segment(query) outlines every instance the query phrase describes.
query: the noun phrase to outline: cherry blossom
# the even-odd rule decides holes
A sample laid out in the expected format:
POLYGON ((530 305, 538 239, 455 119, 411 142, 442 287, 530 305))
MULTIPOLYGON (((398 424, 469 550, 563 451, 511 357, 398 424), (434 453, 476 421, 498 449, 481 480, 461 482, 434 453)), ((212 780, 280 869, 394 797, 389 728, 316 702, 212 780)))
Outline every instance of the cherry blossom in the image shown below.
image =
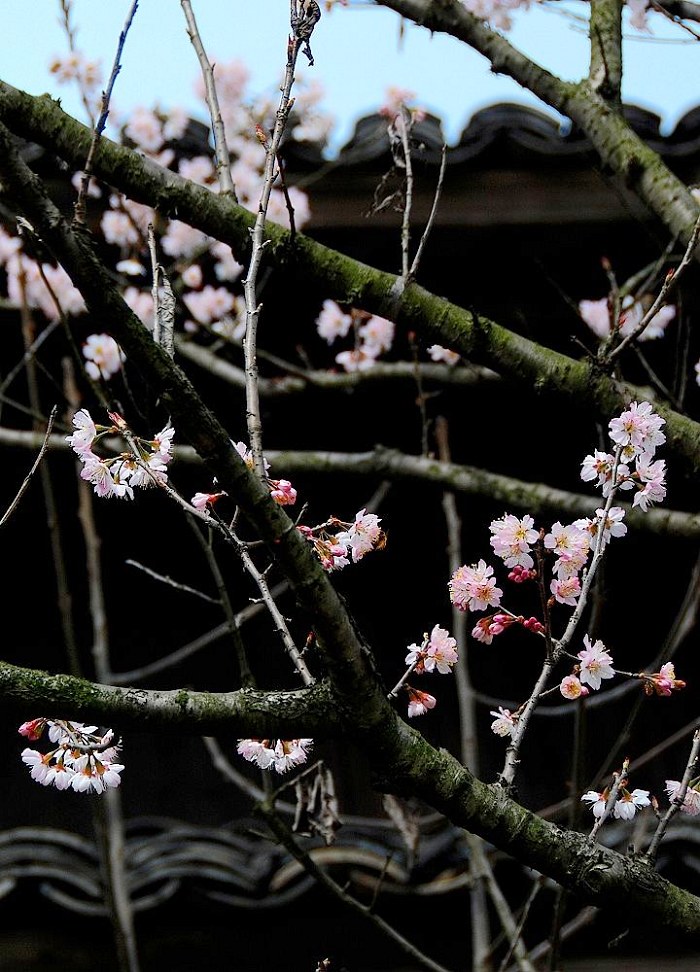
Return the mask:
POLYGON ((102 458, 92 451, 93 444, 99 436, 109 432, 129 433, 129 429, 124 419, 116 412, 108 413, 113 425, 96 427, 88 411, 82 408, 74 415, 73 422, 76 431, 66 439, 76 453, 83 464, 80 474, 82 479, 92 484, 96 495, 103 498, 115 497, 133 499, 136 486, 144 488, 168 482, 167 464, 172 460, 173 427, 168 424, 151 441, 132 435, 131 440, 138 452, 125 452, 110 458, 102 458))
POLYGON ((458 568, 453 574, 448 585, 451 602, 460 610, 484 610, 490 607, 499 607, 503 591, 496 586, 496 581, 493 576, 493 568, 487 565, 483 558, 477 564, 470 566, 464 565, 458 568))
MULTIPOLYGON (((700 815, 700 793, 697 788, 698 784, 696 783, 692 786, 687 787, 683 801, 680 806, 680 811, 691 816, 695 816, 700 815)), ((673 780, 665 780, 665 790, 671 803, 675 803, 682 787, 681 781, 673 780)))
POLYGON ((365 371, 375 367, 376 350, 371 346, 365 346, 360 348, 344 351, 336 355, 335 360, 345 371, 349 373, 365 371))
POLYGON ((72 423, 76 431, 70 436, 66 437, 66 440, 73 450, 80 456, 91 453, 92 445, 97 435, 97 429, 87 409, 80 409, 73 416, 72 423))
POLYGON ((506 567, 531 569, 534 565, 534 561, 531 555, 531 549, 539 538, 539 532, 534 529, 534 521, 531 516, 526 515, 520 519, 513 515, 506 513, 502 518, 493 520, 490 525, 492 536, 490 542, 495 554, 502 558, 506 567))
POLYGON ((368 553, 384 542, 384 534, 380 526, 381 520, 376 514, 369 513, 363 508, 356 514, 355 519, 349 526, 347 530, 339 533, 336 537, 336 543, 350 550, 352 561, 357 562, 368 553))
POLYGON ((436 670, 442 674, 449 674, 458 660, 457 643, 455 639, 449 635, 447 630, 435 625, 430 634, 428 642, 424 651, 423 664, 425 671, 430 672, 436 670))
POLYGON ((482 618, 476 624, 471 633, 474 639, 485 644, 491 644, 494 637, 500 634, 513 624, 518 623, 523 623, 524 618, 500 613, 482 618))
POLYGON ((578 576, 573 575, 562 579, 558 578, 553 578, 550 584, 550 590, 557 602, 571 606, 575 606, 577 600, 581 592, 581 585, 578 576))
POLYGON ((588 688, 574 675, 568 675, 563 678, 560 684, 560 692, 565 698, 573 700, 580 697, 584 697, 589 694, 588 688))
POLYGON ((428 693, 419 690, 405 684, 405 688, 409 696, 408 713, 409 718, 425 715, 427 711, 434 708, 436 704, 436 699, 428 693))
POLYGON ((83 355, 86 360, 85 370, 95 380, 102 378, 107 380, 120 371, 122 364, 125 360, 125 356, 117 343, 109 334, 91 334, 86 340, 82 350, 83 355))
POLYGON ((504 708, 499 706, 497 710, 492 710, 489 714, 495 717, 491 725, 491 731, 500 736, 505 737, 514 734, 517 724, 517 714, 513 714, 508 708, 504 708))
POLYGON ((507 576, 510 581, 520 584, 536 578, 537 576, 537 570, 530 568, 526 568, 516 564, 507 576))
POLYGON ((520 8, 527 10, 529 6, 529 0, 462 0, 463 4, 468 11, 478 17, 489 22, 494 28, 508 30, 512 25, 511 12, 520 8))
POLYGON ((309 751, 313 744, 313 739, 296 739, 287 741, 278 739, 240 739, 237 745, 237 752, 247 760, 256 764, 262 769, 272 769, 281 774, 307 761, 309 751))
POLYGON ((358 333, 362 341, 362 348, 365 354, 370 354, 375 357, 381 353, 390 350, 393 341, 395 326, 393 322, 377 316, 372 316, 359 328, 358 333))
POLYGON ((210 493, 198 492, 194 494, 190 501, 191 505, 197 509, 202 510, 208 505, 213 505, 218 499, 227 494, 223 491, 216 493, 210 493))
MULTIPOLYGON (((579 312, 583 320, 600 340, 606 340, 611 334, 611 315, 608 297, 597 300, 583 300, 579 302, 579 312)), ((646 312, 643 300, 635 300, 635 298, 628 294, 623 301, 618 328, 620 336, 625 337, 634 332, 642 320, 646 312)), ((637 336, 637 340, 645 341, 662 337, 668 324, 676 315, 676 308, 672 304, 661 308, 650 320, 642 332, 637 336)), ((644 7, 648 0, 642 0, 644 7)))
POLYGON ((682 689, 686 687, 686 682, 676 678, 674 665, 671 661, 661 666, 660 672, 654 674, 640 673, 639 677, 643 680, 644 690, 647 695, 670 696, 673 691, 682 689))
POLYGON ((103 793, 106 789, 119 786, 124 765, 117 762, 120 745, 113 742, 114 734, 111 728, 101 735, 95 726, 87 726, 77 722, 40 718, 23 723, 19 728, 19 733, 32 740, 38 739, 43 733, 44 728, 48 727, 48 737, 56 747, 44 753, 28 748, 23 749, 21 758, 30 771, 32 779, 44 786, 52 785, 61 791, 70 788, 77 792, 88 792, 103 793))
POLYGON ((460 354, 444 347, 434 344, 426 349, 432 361, 448 364, 450 366, 456 365, 460 360, 460 354))
POLYGON ((638 452, 653 453, 657 447, 665 442, 666 438, 660 428, 665 424, 665 420, 654 412, 650 403, 633 401, 627 410, 623 411, 620 416, 611 420, 609 426, 611 440, 619 445, 633 445, 638 452))
POLYGON ((614 677, 615 672, 612 666, 613 660, 602 641, 597 640, 592 644, 587 633, 583 639, 585 648, 576 655, 580 661, 580 672, 579 676, 582 683, 589 684, 593 690, 600 690, 601 680, 614 677))
MULTIPOLYGON (((635 815, 637 810, 650 805, 649 790, 636 789, 630 792, 621 786, 618 793, 618 798, 612 810, 612 816, 618 819, 631 820, 635 815)), ((601 792, 587 791, 581 798, 582 802, 589 803, 594 816, 599 819, 604 815, 607 802, 611 792, 607 788, 601 792)))
POLYGON ((568 578, 579 572, 586 562, 590 547, 589 535, 574 523, 564 526, 558 521, 551 527, 551 532, 545 535, 544 540, 545 548, 552 551, 557 558, 554 568, 559 577, 568 578))
POLYGON ((288 480, 283 479, 281 480, 269 480, 271 495, 275 502, 281 505, 292 505, 296 502, 297 496, 297 491, 288 480))

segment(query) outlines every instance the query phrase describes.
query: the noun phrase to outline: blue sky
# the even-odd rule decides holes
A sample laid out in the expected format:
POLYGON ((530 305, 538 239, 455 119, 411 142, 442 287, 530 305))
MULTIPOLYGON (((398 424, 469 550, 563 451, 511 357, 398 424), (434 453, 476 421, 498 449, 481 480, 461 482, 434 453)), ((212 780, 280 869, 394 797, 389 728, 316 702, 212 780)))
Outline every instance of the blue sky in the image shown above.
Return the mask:
MULTIPOLYGON (((460 42, 409 25, 400 37, 400 18, 393 12, 364 2, 324 14, 314 36, 315 66, 302 72, 319 80, 327 93, 324 106, 336 119, 333 149, 350 139, 355 119, 374 110, 382 101, 386 87, 393 84, 416 91, 418 103, 443 119, 446 139, 453 143, 475 110, 500 100, 536 105, 536 99, 509 79, 493 75, 486 60, 460 42)), ((200 69, 184 30, 184 17, 176 0, 141 0, 127 43, 112 103, 124 112, 137 105, 181 106, 202 115, 191 86, 200 69)), ((284 0, 193 0, 193 5, 209 55, 214 60, 243 59, 251 69, 251 90, 274 92, 284 63, 289 4, 284 0)), ((700 73, 698 69, 698 45, 688 35, 655 17, 651 39, 628 29, 624 99, 660 113, 666 132, 689 110, 700 102, 700 73)), ((48 91, 61 98, 65 109, 83 118, 76 94, 69 87, 58 87, 46 69, 53 55, 65 53, 66 43, 59 21, 59 0, 2 0, 4 29, 0 41, 1 79, 36 94, 48 91)), ((587 38, 570 14, 583 9, 574 2, 539 5, 517 15, 509 39, 549 69, 574 80, 585 74, 587 65, 587 38)), ((130 0, 73 0, 73 17, 79 47, 109 70, 130 0)))

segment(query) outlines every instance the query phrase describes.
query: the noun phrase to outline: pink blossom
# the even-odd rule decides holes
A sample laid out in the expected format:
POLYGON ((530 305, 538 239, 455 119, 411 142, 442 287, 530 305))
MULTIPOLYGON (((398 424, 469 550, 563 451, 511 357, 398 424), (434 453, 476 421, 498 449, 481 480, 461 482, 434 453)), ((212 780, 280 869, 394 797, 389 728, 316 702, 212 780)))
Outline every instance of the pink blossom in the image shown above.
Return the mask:
POLYGON ((178 164, 178 170, 180 175, 184 178, 203 186, 213 182, 216 176, 214 166, 211 159, 206 156, 198 156, 188 159, 181 159, 178 164))
POLYGON ((201 266, 195 263, 186 268, 181 275, 182 282, 189 288, 197 289, 202 286, 203 275, 201 266))
POLYGON ((336 363, 349 373, 359 372, 368 370, 375 366, 375 356, 372 346, 365 346, 363 347, 338 353, 335 358, 336 363))
POLYGON ((609 305, 607 297, 599 300, 581 300, 578 306, 580 316, 587 325, 601 341, 610 335, 611 321, 609 305))
POLYGON ((218 281, 233 282, 238 279, 245 268, 234 258, 231 247, 216 240, 210 247, 210 254, 217 259, 213 270, 218 281))
POLYGON ((665 420, 654 412, 650 403, 646 402, 639 403, 634 401, 620 416, 611 420, 609 424, 610 438, 618 445, 631 445, 639 452, 647 452, 652 454, 658 446, 664 443, 666 438, 660 428, 665 424, 665 420))
POLYGON ((134 246, 140 243, 140 234, 127 213, 113 210, 108 210, 103 213, 100 224, 102 233, 107 243, 123 247, 134 246))
POLYGON ((161 121, 153 111, 144 107, 137 107, 132 111, 124 131, 126 136, 139 148, 148 153, 157 151, 164 142, 161 121))
POLYGON ((571 606, 575 606, 576 602, 581 592, 581 586, 578 576, 573 575, 562 579, 556 578, 551 580, 550 589, 554 597, 557 602, 571 606))
POLYGON ((615 672, 612 666, 613 660, 602 641, 597 640, 592 644, 587 634, 583 638, 585 648, 576 655, 580 661, 580 681, 589 685, 596 691, 601 687, 601 680, 614 677, 615 672))
POLYGON ((649 791, 640 789, 634 789, 631 793, 622 787, 613 811, 613 815, 618 819, 629 820, 634 817, 638 809, 649 806, 651 802, 649 798, 649 791))
POLYGON ((408 714, 409 718, 420 716, 426 714, 429 709, 433 709, 436 704, 436 699, 431 695, 407 685, 405 687, 409 695, 408 714))
POLYGON ((537 570, 530 568, 526 568, 516 564, 511 571, 507 575, 509 580, 515 583, 523 583, 536 578, 537 576, 537 570))
POLYGON ((169 225, 167 231, 161 239, 161 245, 164 252, 169 256, 177 258, 182 257, 189 259, 193 257, 200 251, 206 249, 211 239, 207 235, 183 222, 174 219, 169 225))
POLYGON ((425 651, 423 664, 426 671, 431 672, 435 670, 442 674, 448 674, 456 663, 458 659, 457 644, 456 640, 450 636, 447 630, 435 625, 431 632, 425 651))
POLYGON ((572 700, 588 695, 589 691, 575 675, 568 675, 561 680, 560 687, 560 693, 566 698, 572 700))
POLYGON ((190 501, 191 505, 197 509, 202 510, 208 505, 213 505, 218 499, 227 494, 223 491, 216 493, 211 493, 197 492, 190 501))
POLYGON ((539 531, 534 529, 534 521, 532 517, 526 514, 521 520, 514 515, 506 513, 502 518, 493 520, 490 525, 492 536, 490 542, 495 554, 503 559, 505 566, 510 568, 519 567, 529 569, 533 568, 534 561, 531 555, 532 546, 539 540, 539 531))
POLYGON ((385 92, 385 101, 379 109, 379 114, 388 118, 393 118, 400 110, 402 105, 406 105, 416 98, 416 93, 408 89, 395 86, 388 86, 385 92))
POLYGON ((279 505, 292 505, 296 502, 297 496, 297 491, 288 480, 283 479, 281 480, 270 480, 271 496, 279 505))
MULTIPOLYGON (((629 820, 634 817, 638 809, 650 806, 649 791, 636 789, 630 792, 622 786, 618 792, 618 798, 612 810, 613 818, 629 820)), ((589 791, 581 797, 581 801, 590 803, 593 814, 597 818, 603 817, 610 794, 609 788, 601 792, 589 791)))
POLYGON ((390 349, 393 341, 395 326, 393 322, 373 315, 360 327, 358 333, 363 343, 363 349, 366 354, 370 354, 375 357, 379 354, 390 349))
MULTIPOLYGON (((637 336, 636 340, 641 341, 653 340, 662 337, 669 322, 676 317, 676 308, 672 305, 666 305, 653 315, 641 333, 637 336)), ((647 312, 641 300, 636 301, 629 295, 623 302, 623 312, 620 318, 620 334, 625 337, 634 332, 647 312)))
POLYGON ((97 430, 88 409, 80 409, 75 414, 72 421, 75 431, 71 436, 66 437, 66 440, 73 450, 81 457, 91 455, 92 445, 97 434, 97 430))
POLYGON ((491 731, 500 736, 513 736, 517 725, 517 715, 513 714, 510 710, 499 706, 498 710, 492 710, 489 714, 495 717, 491 725, 491 731))
MULTIPOLYGON (((693 816, 700 815, 700 793, 696 787, 697 785, 687 787, 683 801, 680 806, 681 812, 693 816)), ((673 780, 665 780, 666 785, 665 788, 670 802, 675 803, 682 787, 681 781, 673 780)))
POLYGON ((281 740, 277 740, 274 750, 274 769, 281 774, 296 766, 300 765, 306 762, 308 757, 308 752, 313 744, 313 739, 295 739, 289 741, 281 740))
POLYGON ((448 584, 451 602, 460 610, 484 610, 490 607, 498 607, 503 593, 501 589, 497 587, 492 568, 482 559, 475 565, 470 566, 464 565, 458 568, 453 574, 448 584))
POLYGON ((19 734, 23 735, 31 741, 36 741, 42 736, 47 720, 44 718, 38 718, 22 723, 18 730, 19 734))
POLYGON ((44 786, 53 785, 60 790, 71 788, 77 791, 93 791, 101 794, 108 787, 115 787, 119 785, 124 766, 116 762, 119 744, 110 745, 114 735, 111 729, 102 736, 96 732, 97 727, 75 722, 41 719, 26 723, 21 729, 27 727, 31 734, 34 723, 42 723, 49 726, 49 739, 57 747, 43 754, 35 750, 25 749, 22 753, 22 759, 29 768, 31 777, 44 786))
POLYGON ((354 522, 349 526, 348 530, 337 534, 336 543, 346 548, 350 548, 351 555, 353 562, 357 562, 364 556, 378 545, 384 542, 384 534, 380 526, 381 520, 376 514, 369 513, 363 508, 356 514, 354 522))
POLYGON ((428 347, 427 351, 432 361, 444 363, 453 366, 459 362, 460 358, 460 354, 439 345, 435 344, 428 347))
POLYGON ((153 328, 153 300, 150 293, 142 291, 135 287, 129 287, 124 291, 123 298, 125 302, 142 322, 149 328, 153 328))
POLYGON ((268 769, 272 764, 275 756, 274 749, 269 746, 272 740, 240 739, 237 745, 237 751, 244 759, 257 764, 260 769, 268 769))
POLYGON ((674 690, 679 690, 686 687, 686 682, 676 678, 674 665, 671 661, 662 665, 658 673, 651 674, 641 673, 639 676, 643 681, 645 693, 649 695, 655 694, 659 696, 670 696, 674 690))
POLYGON ((100 377, 107 380, 120 371, 125 357, 118 344, 109 334, 92 334, 87 338, 82 350, 83 355, 87 362, 85 368, 90 377, 97 381, 100 377))
POLYGON ((611 480, 614 461, 614 455, 596 450, 593 455, 587 455, 582 463, 581 478, 584 481, 591 481, 596 478, 596 485, 604 485, 611 480))

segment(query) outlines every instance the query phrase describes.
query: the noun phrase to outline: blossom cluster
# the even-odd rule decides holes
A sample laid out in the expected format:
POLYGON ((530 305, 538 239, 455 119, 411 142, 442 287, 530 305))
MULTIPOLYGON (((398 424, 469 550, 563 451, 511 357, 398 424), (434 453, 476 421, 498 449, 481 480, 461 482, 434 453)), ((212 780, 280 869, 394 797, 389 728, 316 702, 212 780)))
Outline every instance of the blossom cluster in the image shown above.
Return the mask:
MULTIPOLYGON (((618 790, 617 798, 612 809, 612 816, 617 819, 630 820, 634 817, 638 809, 650 806, 651 802, 649 791, 641 789, 635 789, 630 792, 622 785, 618 790)), ((610 796, 610 790, 607 788, 600 792, 592 790, 585 793, 581 798, 582 802, 589 803, 594 816, 599 819, 604 815, 607 803, 610 796)))
POLYGON ((595 481, 595 485, 601 486, 604 497, 613 490, 636 490, 632 505, 646 512, 652 504, 664 500, 666 493, 666 468, 664 460, 654 460, 656 448, 665 442, 665 435, 661 430, 666 421, 654 412, 650 403, 633 401, 627 410, 609 422, 609 434, 619 456, 619 462, 614 454, 597 451, 586 456, 582 463, 581 478, 585 481, 595 481))
POLYGON ((281 774, 285 773, 294 767, 305 763, 308 757, 308 753, 313 744, 313 739, 296 739, 292 740, 270 739, 240 739, 237 745, 237 752, 245 759, 256 764, 261 769, 272 769, 281 774))
MULTIPOLYGON (((494 553, 510 571, 508 579, 518 584, 538 578, 546 555, 550 557, 552 576, 548 586, 552 602, 575 607, 582 590, 581 576, 596 545, 601 549, 613 539, 623 537, 627 531, 622 507, 609 505, 598 509, 594 517, 582 517, 567 525, 556 521, 549 531, 535 529, 533 517, 527 514, 520 518, 507 512, 490 523, 490 544, 494 553)), ((594 480, 608 499, 615 490, 635 490, 633 505, 645 512, 652 503, 663 500, 666 493, 664 461, 654 459, 655 449, 666 440, 662 430, 665 420, 653 411, 649 403, 632 402, 629 407, 609 422, 609 433, 615 452, 607 453, 597 451, 582 461, 581 477, 585 482, 594 480)), ((447 583, 451 601, 459 610, 482 611, 501 607, 503 591, 497 584, 493 568, 482 558, 477 564, 459 566, 447 583)), ((535 618, 526 619, 502 610, 478 621, 471 633, 475 639, 487 644, 515 622, 536 633, 542 633, 544 625, 535 618)), ((575 692, 575 683, 567 683, 567 692, 575 692)))
POLYGON ((450 674, 458 659, 457 640, 451 636, 447 630, 436 624, 429 634, 425 633, 422 643, 408 645, 405 663, 408 667, 407 671, 389 695, 390 698, 396 696, 400 688, 404 689, 409 696, 408 711, 409 718, 424 715, 437 704, 435 697, 408 684, 406 680, 413 673, 418 675, 430 673, 450 674))
POLYGON ((311 544, 323 567, 328 571, 341 569, 360 560, 368 553, 375 549, 380 549, 385 544, 385 535, 380 526, 381 520, 376 514, 368 513, 364 508, 358 511, 353 522, 340 521, 337 517, 331 517, 326 523, 316 527, 310 527, 302 525, 296 526, 299 531, 311 544), (343 527, 338 533, 331 532, 331 528, 343 527))
POLYGON ((112 412, 107 413, 113 423, 109 426, 97 426, 87 409, 80 409, 73 417, 74 432, 66 440, 82 462, 81 478, 91 483, 96 494, 101 497, 112 497, 133 499, 135 488, 167 483, 167 467, 172 458, 173 427, 168 424, 150 441, 131 435, 125 421, 118 413, 112 412), (123 452, 111 458, 102 458, 93 451, 93 447, 100 438, 110 433, 127 434, 136 451, 123 452))
POLYGON ((338 338, 345 338, 352 328, 355 340, 353 349, 337 353, 335 360, 346 372, 364 371, 372 368, 381 354, 390 350, 393 340, 395 326, 392 322, 380 317, 355 310, 346 314, 335 301, 325 300, 315 322, 318 334, 330 345, 338 338))
POLYGON ((120 745, 114 742, 113 729, 100 734, 97 726, 87 726, 79 722, 37 718, 21 724, 18 732, 31 741, 39 740, 45 731, 54 747, 45 753, 29 748, 23 750, 21 758, 30 770, 31 778, 44 786, 54 785, 59 790, 71 789, 77 792, 88 792, 103 793, 106 789, 119 786, 124 765, 117 762, 120 745))

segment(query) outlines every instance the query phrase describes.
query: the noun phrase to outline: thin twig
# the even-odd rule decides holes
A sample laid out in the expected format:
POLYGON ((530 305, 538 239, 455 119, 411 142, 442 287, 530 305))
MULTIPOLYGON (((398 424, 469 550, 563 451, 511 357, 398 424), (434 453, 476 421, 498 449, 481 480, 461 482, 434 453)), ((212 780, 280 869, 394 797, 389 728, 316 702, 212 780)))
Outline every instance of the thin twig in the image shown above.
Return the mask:
POLYGON ((181 0, 181 4, 187 23, 187 32, 199 60, 205 87, 205 98, 210 114, 216 154, 216 168, 221 194, 231 196, 234 202, 238 202, 231 172, 231 165, 224 124, 219 105, 214 76, 214 70, 207 56, 198 28, 190 0, 181 0))
POLYGON ((191 594, 207 602, 215 605, 219 605, 219 599, 210 596, 201 591, 183 583, 176 581, 169 576, 161 574, 132 559, 128 559, 124 561, 125 565, 132 566, 145 573, 152 578, 177 590, 191 594))
POLYGON ((25 477, 16 495, 10 504, 0 521, 0 529, 7 522, 19 504, 22 497, 28 488, 33 476, 42 460, 48 446, 49 439, 57 412, 58 405, 54 405, 49 416, 42 445, 36 458, 31 468, 25 477))
MULTIPOLYGON (((244 347, 246 384, 246 414, 250 446, 255 471, 261 480, 265 478, 265 468, 262 447, 262 425, 259 399, 257 357, 257 328, 261 309, 257 297, 257 278, 266 242, 264 238, 265 222, 271 193, 276 177, 276 161, 282 137, 292 105, 291 96, 295 67, 302 40, 295 36, 289 38, 287 48, 287 60, 284 79, 281 89, 281 99, 277 110, 274 127, 269 137, 260 129, 261 140, 266 153, 262 188, 255 223, 251 233, 252 243, 251 257, 244 285, 246 312, 246 327, 244 347)), ((296 4, 292 0, 291 16, 296 17, 296 4)))
POLYGON ((408 272, 408 278, 413 279, 416 277, 422 256, 434 223, 442 190, 446 168, 447 149, 447 145, 443 143, 441 154, 441 160, 438 178, 430 214, 422 235, 412 264, 408 272))
POLYGON ((133 1, 120 35, 111 74, 106 88, 102 94, 99 117, 94 125, 86 162, 82 172, 78 196, 74 208, 73 223, 80 226, 85 223, 87 193, 90 179, 92 175, 94 156, 101 136, 105 128, 109 112, 109 105, 113 89, 117 76, 121 69, 120 61, 128 33, 137 10, 139 0, 133 1))

